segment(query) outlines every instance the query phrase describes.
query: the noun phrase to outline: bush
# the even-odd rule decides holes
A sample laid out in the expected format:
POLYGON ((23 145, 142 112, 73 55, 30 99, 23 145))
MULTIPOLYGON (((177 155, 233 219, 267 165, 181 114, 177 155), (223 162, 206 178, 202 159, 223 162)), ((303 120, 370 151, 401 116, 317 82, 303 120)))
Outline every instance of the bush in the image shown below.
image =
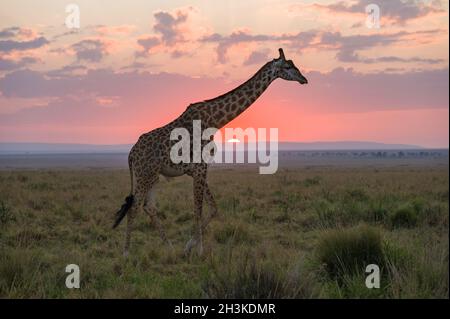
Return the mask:
POLYGON ((409 228, 417 226, 418 222, 418 213, 413 207, 409 206, 404 206, 400 207, 396 210, 394 212, 390 217, 391 225, 395 228, 404 227, 409 228))
POLYGON ((385 261, 383 251, 383 245, 380 234, 372 228, 366 226, 360 227, 344 230, 331 231, 326 234, 320 239, 316 253, 318 261, 323 265, 324 269, 329 276, 334 279, 343 278, 343 274, 357 274, 364 273, 367 265, 372 264, 377 264, 381 269, 384 265, 385 261))

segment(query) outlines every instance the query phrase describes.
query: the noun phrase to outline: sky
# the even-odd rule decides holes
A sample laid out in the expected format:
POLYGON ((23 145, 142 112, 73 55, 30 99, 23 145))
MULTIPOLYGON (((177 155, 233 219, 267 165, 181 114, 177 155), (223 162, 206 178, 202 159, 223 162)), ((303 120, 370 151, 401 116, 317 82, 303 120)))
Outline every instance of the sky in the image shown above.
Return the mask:
POLYGON ((283 48, 287 59, 291 59, 308 79, 308 86, 277 79, 250 108, 230 123, 228 127, 278 128, 279 141, 370 141, 419 145, 427 147, 449 147, 449 75, 448 64, 449 48, 448 1, 430 0, 385 0, 323 1, 257 0, 239 1, 123 0, 109 1, 3 0, 0 4, 0 142, 28 142, 118 144, 134 143, 141 134, 168 123, 182 113, 189 104, 218 96, 232 89, 252 76, 262 65, 278 56, 278 47, 283 48), (368 4, 375 4, 379 10, 379 28, 373 27, 373 19, 378 12, 365 13, 368 4), (72 3, 79 9, 79 29, 73 22, 75 11, 66 11, 66 6, 72 3))

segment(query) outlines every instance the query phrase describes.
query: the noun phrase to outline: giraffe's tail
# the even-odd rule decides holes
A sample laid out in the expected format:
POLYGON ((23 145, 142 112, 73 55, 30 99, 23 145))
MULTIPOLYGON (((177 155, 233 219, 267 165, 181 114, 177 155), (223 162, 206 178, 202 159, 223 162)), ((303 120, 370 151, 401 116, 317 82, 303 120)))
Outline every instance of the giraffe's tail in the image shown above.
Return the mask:
POLYGON ((126 215, 130 208, 132 207, 134 199, 133 192, 133 176, 132 163, 131 156, 129 156, 128 160, 129 164, 131 183, 131 190, 130 195, 125 198, 125 203, 121 206, 120 210, 116 212, 116 216, 114 224, 112 228, 114 229, 115 228, 119 225, 122 220, 126 215))
POLYGON ((133 196, 131 193, 130 195, 126 197, 125 202, 117 213, 116 212, 116 217, 115 222, 113 226, 113 229, 117 227, 126 215, 128 211, 132 206, 133 202, 133 196))

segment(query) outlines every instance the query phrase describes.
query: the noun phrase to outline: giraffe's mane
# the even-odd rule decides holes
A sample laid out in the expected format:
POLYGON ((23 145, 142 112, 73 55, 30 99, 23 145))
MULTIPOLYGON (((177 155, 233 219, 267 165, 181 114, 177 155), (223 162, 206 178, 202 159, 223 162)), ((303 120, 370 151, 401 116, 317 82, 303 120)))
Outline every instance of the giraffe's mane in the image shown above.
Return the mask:
POLYGON ((213 98, 201 101, 193 104, 199 104, 209 102, 213 102, 214 100, 221 99, 229 95, 234 93, 240 89, 249 82, 253 80, 256 75, 275 61, 275 59, 271 61, 270 61, 265 64, 251 77, 246 81, 235 88, 223 94, 213 98))

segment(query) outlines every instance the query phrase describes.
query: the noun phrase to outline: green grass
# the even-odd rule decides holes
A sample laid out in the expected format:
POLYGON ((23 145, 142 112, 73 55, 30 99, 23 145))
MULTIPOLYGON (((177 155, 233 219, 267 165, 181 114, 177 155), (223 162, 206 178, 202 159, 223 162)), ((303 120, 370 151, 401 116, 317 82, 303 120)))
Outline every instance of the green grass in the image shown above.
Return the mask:
POLYGON ((383 243, 380 234, 374 229, 367 227, 359 227, 355 228, 342 230, 335 230, 324 234, 320 240, 317 247, 317 259, 324 267, 327 274, 333 279, 337 279, 341 278, 346 274, 352 275, 364 272, 367 265, 374 264, 386 269, 386 264, 383 249, 383 243))
POLYGON ((419 220, 418 212, 416 208, 411 205, 407 205, 400 207, 394 211, 390 217, 391 217, 391 222, 393 227, 402 227, 411 228, 416 226, 419 220))
POLYGON ((305 167, 279 170, 275 175, 259 175, 256 169, 214 169, 210 171, 209 182, 218 204, 220 214, 210 224, 204 237, 204 255, 184 257, 183 249, 192 232, 193 222, 192 180, 187 176, 167 182, 162 180, 157 189, 157 203, 166 231, 174 246, 173 252, 163 244, 154 225, 144 213, 137 216, 129 259, 122 258, 125 223, 112 231, 113 216, 130 190, 127 170, 0 171, 0 298, 239 298, 448 298, 448 167, 411 167, 359 168, 305 167), (366 263, 378 263, 381 269, 381 289, 369 289, 365 287, 366 263), (72 290, 65 287, 65 267, 69 264, 80 265, 81 288, 72 290))

